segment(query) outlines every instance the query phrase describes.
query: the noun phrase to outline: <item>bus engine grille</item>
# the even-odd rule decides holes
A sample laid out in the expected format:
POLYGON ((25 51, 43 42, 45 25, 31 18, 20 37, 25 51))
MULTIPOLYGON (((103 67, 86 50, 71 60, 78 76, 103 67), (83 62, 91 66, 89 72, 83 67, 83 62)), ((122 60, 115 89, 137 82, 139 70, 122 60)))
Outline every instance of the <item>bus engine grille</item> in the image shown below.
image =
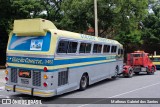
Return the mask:
POLYGON ((18 77, 17 73, 17 69, 15 68, 11 68, 11 82, 16 83, 17 83, 17 78, 18 80, 17 75, 18 77))
POLYGON ((41 72, 39 71, 33 71, 33 80, 32 78, 33 82, 32 80, 33 86, 41 86, 41 72))
POLYGON ((64 85, 68 83, 68 70, 66 71, 62 71, 58 73, 58 86, 64 85))

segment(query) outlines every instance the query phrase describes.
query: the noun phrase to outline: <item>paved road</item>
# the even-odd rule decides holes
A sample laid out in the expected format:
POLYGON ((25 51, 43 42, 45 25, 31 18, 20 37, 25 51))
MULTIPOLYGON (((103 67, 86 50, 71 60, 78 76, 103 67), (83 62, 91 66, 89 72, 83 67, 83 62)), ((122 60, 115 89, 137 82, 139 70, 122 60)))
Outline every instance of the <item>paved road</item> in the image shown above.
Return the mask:
MULTIPOLYGON (((160 87, 160 71, 158 71, 154 74, 156 75, 151 75, 141 74, 137 76, 135 76, 131 78, 125 78, 121 77, 115 80, 109 79, 102 81, 91 86, 86 89, 88 90, 82 91, 76 91, 72 92, 59 96, 48 98, 43 98, 27 96, 28 97, 31 99, 42 99, 42 101, 44 101, 48 103, 51 103, 55 101, 60 98, 160 98, 160 91, 159 93, 160 87)), ((53 106, 60 107, 64 107, 68 106, 75 107, 93 107, 106 106, 106 105, 102 104, 97 105, 95 104, 71 104, 69 105, 65 104, 59 105, 61 104, 57 104, 53 106)), ((0 90, 0 97, 10 97, 14 98, 19 97, 23 99, 25 99, 26 95, 20 94, 16 94, 12 92, 9 92, 9 93, 3 90, 0 90)), ((131 105, 124 104, 116 105, 111 104, 107 104, 107 107, 108 106, 117 107, 131 106, 131 107, 135 106, 142 107, 150 107, 155 106, 159 107, 160 105, 160 104, 145 104, 141 105, 129 104, 131 105)), ((1 77, 5 78, 2 76, 3 72, 0 72, 0 77, 1 77)), ((1 84, 2 84, 0 87, 4 87, 2 86, 5 83, 0 83, 1 84)), ((98 100, 95 101, 98 102, 100 101, 98 100)), ((95 103, 96 102, 91 102, 91 103, 95 103)), ((48 105, 46 106, 50 106, 52 105, 48 105)))

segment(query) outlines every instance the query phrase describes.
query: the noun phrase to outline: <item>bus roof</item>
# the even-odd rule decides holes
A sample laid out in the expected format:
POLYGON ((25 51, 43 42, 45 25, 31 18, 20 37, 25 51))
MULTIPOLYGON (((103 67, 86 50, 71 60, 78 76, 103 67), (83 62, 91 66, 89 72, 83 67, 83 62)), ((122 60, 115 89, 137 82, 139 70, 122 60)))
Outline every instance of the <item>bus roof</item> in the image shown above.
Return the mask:
POLYGON ((38 18, 36 19, 29 19, 15 20, 14 22, 14 26, 13 33, 14 33, 18 36, 37 36, 42 35, 40 36, 45 36, 46 32, 48 31, 52 32, 52 34, 58 33, 57 34, 57 36, 67 38, 73 39, 72 38, 76 39, 92 41, 97 42, 101 42, 105 43, 118 45, 122 47, 123 47, 118 41, 104 38, 98 37, 93 36, 84 34, 77 33, 63 30, 58 30, 54 24, 50 21, 44 19, 38 18))
POLYGON ((63 30, 53 29, 54 30, 51 29, 49 30, 53 33, 56 33, 57 35, 58 36, 64 38, 62 37, 67 38, 71 38, 76 39, 90 41, 99 42, 103 43, 101 42, 105 43, 118 45, 122 47, 123 47, 122 44, 121 45, 118 41, 110 39, 103 38, 89 35, 77 33, 63 30))

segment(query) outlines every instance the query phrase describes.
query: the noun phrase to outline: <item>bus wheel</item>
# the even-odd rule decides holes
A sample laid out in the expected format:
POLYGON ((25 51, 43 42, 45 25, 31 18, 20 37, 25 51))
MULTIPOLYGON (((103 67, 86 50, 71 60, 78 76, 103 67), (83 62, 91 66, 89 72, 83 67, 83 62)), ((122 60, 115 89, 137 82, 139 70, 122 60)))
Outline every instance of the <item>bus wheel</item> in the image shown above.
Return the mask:
POLYGON ((152 67, 150 72, 149 70, 147 73, 149 75, 154 75, 154 70, 155 72, 154 67, 152 67))
POLYGON ((118 71, 119 73, 118 68, 117 66, 115 69, 115 73, 113 77, 112 75, 112 78, 115 79, 118 77, 118 71))
POLYGON ((82 91, 86 89, 88 84, 88 78, 87 74, 83 74, 80 81, 80 90, 82 91))

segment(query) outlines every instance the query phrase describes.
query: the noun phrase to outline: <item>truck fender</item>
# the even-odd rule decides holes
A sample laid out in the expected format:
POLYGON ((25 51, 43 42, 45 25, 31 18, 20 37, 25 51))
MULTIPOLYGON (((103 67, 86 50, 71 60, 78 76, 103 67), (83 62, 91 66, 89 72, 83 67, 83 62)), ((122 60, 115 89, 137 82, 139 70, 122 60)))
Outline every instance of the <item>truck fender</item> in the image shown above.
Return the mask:
POLYGON ((133 76, 133 68, 130 66, 129 65, 125 65, 123 68, 123 76, 125 77, 129 77, 129 78, 133 76))
POLYGON ((148 66, 149 71, 151 71, 152 67, 154 67, 154 72, 156 72, 156 66, 151 64, 149 65, 148 66))
POLYGON ((128 74, 130 69, 134 69, 130 66, 128 65, 124 65, 126 66, 123 66, 123 73, 128 74))

